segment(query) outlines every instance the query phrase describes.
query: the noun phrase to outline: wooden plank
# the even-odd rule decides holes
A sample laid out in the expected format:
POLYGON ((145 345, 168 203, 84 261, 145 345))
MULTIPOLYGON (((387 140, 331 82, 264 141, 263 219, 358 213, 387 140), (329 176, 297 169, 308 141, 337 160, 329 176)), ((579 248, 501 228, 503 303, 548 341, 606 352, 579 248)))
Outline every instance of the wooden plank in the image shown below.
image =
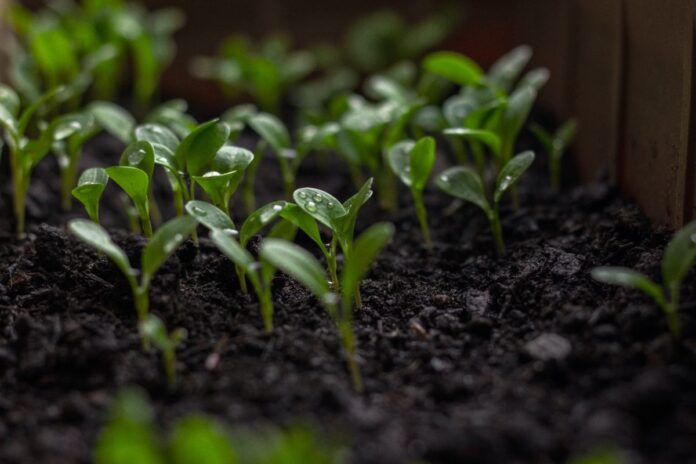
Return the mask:
POLYGON ((689 114, 691 99, 691 81, 694 3, 681 0, 632 0, 625 3, 625 43, 622 124, 618 163, 618 182, 621 188, 636 200, 651 219, 671 227, 679 227, 685 219, 685 199, 687 192, 687 170, 695 168, 688 165, 689 114))
POLYGON ((567 113, 578 119, 580 127, 574 147, 576 155, 575 163, 580 172, 580 177, 587 180, 593 179, 607 172, 611 180, 616 179, 616 155, 618 144, 622 50, 622 15, 621 0, 573 0, 570 10, 572 20, 571 31, 571 40, 567 54, 570 58, 567 79, 569 104, 567 113))

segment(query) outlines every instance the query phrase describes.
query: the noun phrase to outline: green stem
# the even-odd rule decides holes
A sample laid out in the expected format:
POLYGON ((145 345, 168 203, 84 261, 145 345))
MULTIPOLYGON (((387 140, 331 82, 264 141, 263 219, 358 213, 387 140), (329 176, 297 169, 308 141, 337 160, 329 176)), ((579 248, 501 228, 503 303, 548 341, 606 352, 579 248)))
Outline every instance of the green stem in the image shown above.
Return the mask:
POLYGON ((266 288, 258 295, 260 304, 260 309, 265 331, 268 333, 272 332, 274 327, 273 324, 273 312, 274 312, 270 288, 266 288))
POLYGON ((175 356, 174 349, 166 349, 162 350, 162 354, 164 365, 165 372, 167 380, 168 388, 172 391, 176 389, 177 380, 176 371, 176 360, 175 356))
POLYGON ((383 168, 376 174, 378 185, 378 197, 380 208, 386 211, 395 211, 397 207, 396 186, 394 177, 387 168, 383 168))
POLYGON ((23 238, 25 230, 25 205, 27 188, 25 186, 27 183, 22 169, 19 150, 16 143, 10 143, 10 165, 12 180, 14 187, 13 207, 16 221, 16 233, 18 238, 23 238))
POLYGON ((340 292, 340 283, 338 278, 337 269, 337 239, 334 237, 331 242, 328 255, 326 256, 327 260, 327 265, 329 273, 331 280, 331 286, 336 293, 340 292))
POLYGON ((353 388, 357 393, 362 393, 363 389, 363 385, 362 378, 359 367, 355 359, 357 350, 355 337, 350 320, 342 320, 339 323, 339 331, 346 358, 347 366, 351 379, 353 388))
MULTIPOLYGON (((136 311, 138 319, 138 327, 146 320, 149 313, 149 302, 148 285, 138 285, 134 277, 130 276, 128 278, 131 287, 136 311)), ((150 347, 150 341, 148 337, 141 333, 141 341, 142 349, 147 351, 150 347)))
POLYGON ((72 190, 76 184, 78 162, 79 158, 79 152, 72 152, 68 154, 68 164, 61 172, 61 203, 63 211, 70 211, 72 204, 72 190))
POLYGON ((425 242, 425 246, 429 249, 432 248, 432 241, 427 219, 427 213, 423 201, 422 192, 412 189, 411 191, 415 206, 416 215, 418 219, 423 237, 425 242))
POLYGON ((465 166, 468 164, 467 160, 463 141, 457 137, 449 138, 455 157, 457 164, 461 166, 465 166))
POLYGON ((471 144, 471 150, 477 170, 481 178, 485 180, 486 160, 485 155, 480 144, 472 140, 471 144))
POLYGON ((490 223, 495 242, 496 250, 499 256, 503 256, 506 252, 506 249, 503 238, 502 228, 500 220, 498 207, 496 206, 489 216, 490 223))
POLYGON ((241 291, 242 291, 244 295, 248 294, 248 290, 245 271, 244 270, 241 266, 235 265, 235 271, 237 275, 241 291))
POLYGON ((679 339, 681 336, 682 328, 679 313, 680 292, 679 291, 680 285, 670 285, 670 302, 663 308, 665 312, 668 327, 674 338, 679 339))

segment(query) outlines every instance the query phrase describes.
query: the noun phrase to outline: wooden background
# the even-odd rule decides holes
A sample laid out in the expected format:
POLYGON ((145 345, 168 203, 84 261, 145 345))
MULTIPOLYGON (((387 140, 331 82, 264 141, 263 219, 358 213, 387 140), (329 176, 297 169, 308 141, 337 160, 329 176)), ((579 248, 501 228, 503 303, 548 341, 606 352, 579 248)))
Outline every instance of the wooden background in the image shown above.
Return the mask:
MULTIPOLYGON (((552 79, 541 95, 541 104, 555 112, 559 120, 575 115, 580 122, 580 131, 573 151, 581 176, 588 180, 605 174, 640 204, 648 216, 657 222, 674 227, 696 217, 696 94, 694 87, 696 0, 458 0, 458 4, 467 18, 446 46, 471 55, 485 65, 515 44, 528 43, 535 48, 535 63, 551 68, 552 79)), ((218 102, 214 87, 191 79, 186 70, 192 56, 213 53, 220 39, 230 33, 245 33, 258 38, 271 31, 284 30, 297 39, 298 46, 308 45, 318 40, 339 40, 351 22, 365 13, 384 7, 394 8, 414 19, 448 2, 436 0, 256 0, 252 2, 237 0, 145 0, 150 7, 177 6, 187 11, 188 25, 178 35, 179 55, 162 84, 163 94, 183 96, 197 102, 218 102)))

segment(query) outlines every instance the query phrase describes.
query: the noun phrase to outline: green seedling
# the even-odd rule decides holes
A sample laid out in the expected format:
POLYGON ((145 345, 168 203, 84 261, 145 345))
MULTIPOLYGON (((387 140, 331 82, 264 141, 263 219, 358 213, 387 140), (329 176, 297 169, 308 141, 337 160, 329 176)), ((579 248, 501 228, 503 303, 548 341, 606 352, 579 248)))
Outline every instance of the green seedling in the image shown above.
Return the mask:
POLYGON ((573 118, 565 123, 553 133, 548 132, 544 128, 537 124, 531 125, 531 130, 547 152, 549 156, 549 169, 552 189, 556 192, 560 191, 561 185, 561 162, 564 154, 575 136, 577 129, 577 123, 573 118))
POLYGON ((102 101, 96 101, 91 103, 87 107, 87 112, 93 115, 98 124, 108 133, 126 145, 133 141, 133 134, 136 124, 135 118, 127 111, 118 105, 110 102, 102 101))
POLYGON ((271 147, 278 161, 283 181, 284 192, 287 198, 290 198, 295 186, 295 179, 302 159, 298 156, 298 152, 292 148, 290 136, 287 129, 280 119, 268 113, 259 113, 252 116, 248 119, 249 126, 264 140, 267 145, 271 147))
POLYGON ((509 93, 532 57, 532 49, 527 45, 522 45, 515 48, 498 59, 490 68, 485 77, 486 84, 498 91, 509 93))
POLYGON ((135 142, 126 148, 120 159, 120 165, 107 168, 106 173, 128 196, 137 210, 143 232, 146 237, 152 237, 152 227, 150 215, 150 187, 154 166, 154 147, 148 142, 135 142))
POLYGON ((681 335, 682 327, 679 312, 681 284, 696 260, 696 221, 688 224, 675 234, 667 246, 661 263, 662 285, 658 284, 642 273, 628 268, 620 267, 600 267, 593 269, 592 276, 595 280, 609 284, 633 288, 641 291, 647 295, 659 306, 666 316, 667 324, 673 336, 678 339, 681 335))
POLYGON ((39 112, 45 112, 69 97, 70 93, 64 88, 58 88, 44 95, 22 110, 18 96, 11 88, 0 85, 0 127, 3 131, 4 139, 8 147, 11 175, 14 189, 13 206, 15 215, 17 236, 23 237, 25 228, 25 209, 26 197, 30 183, 32 171, 51 150, 54 144, 61 142, 84 130, 92 124, 92 119, 89 115, 81 113, 74 113, 56 117, 48 123, 37 124, 38 136, 29 138, 29 125, 39 112))
POLYGON ((82 203, 91 220, 99 225, 99 206, 101 197, 106 187, 109 178, 107 172, 101 168, 89 168, 82 173, 78 181, 78 185, 72 190, 72 194, 76 199, 82 203))
MULTIPOLYGON (((305 214, 300 214, 296 209, 290 208, 285 212, 284 217, 294 223, 318 245, 327 262, 328 271, 331 278, 331 286, 337 291, 341 288, 337 273, 338 246, 343 251, 344 261, 349 259, 352 253, 355 225, 359 211, 364 204, 372 195, 372 179, 368 179, 357 193, 343 203, 328 193, 314 188, 302 188, 295 191, 293 197, 298 207, 305 214), (324 244, 319 233, 317 223, 323 225, 331 231, 331 241, 328 246, 324 244), (315 222, 307 221, 306 216, 311 217, 315 222)), ((361 306, 359 292, 356 292, 357 305, 361 306)))
POLYGON ((126 278, 131 288, 135 307, 139 322, 145 321, 149 313, 149 289, 152 279, 159 268, 176 249, 195 229, 197 222, 191 217, 186 216, 176 218, 162 225, 153 236, 142 252, 140 272, 132 267, 124 251, 112 241, 107 231, 99 225, 91 221, 83 219, 76 219, 69 222, 68 227, 69 231, 79 239, 105 255, 116 265, 126 278), (139 274, 140 280, 136 279, 139 274))
POLYGON ((497 251, 500 256, 505 255, 505 246, 500 219, 499 206, 504 193, 519 180, 522 175, 533 163, 535 156, 532 151, 526 151, 517 155, 501 168, 495 184, 492 205, 487 196, 483 181, 476 171, 468 167, 455 167, 447 170, 438 176, 437 181, 438 187, 450 195, 471 202, 483 210, 489 220, 497 251))
POLYGON ((229 216, 229 206, 230 200, 243 178, 245 170, 252 162, 255 154, 245 149, 228 145, 223 147, 216 153, 210 167, 212 169, 201 176, 192 176, 193 180, 203 189, 214 204, 229 216))
POLYGON ((162 356, 165 373, 170 390, 174 390, 177 384, 176 365, 176 350, 179 344, 183 342, 187 336, 187 330, 179 328, 169 333, 163 321, 150 313, 145 320, 140 323, 140 330, 143 338, 150 340, 161 352, 162 356))
POLYGON ((426 247, 432 248, 432 241, 427 219, 427 213, 423 201, 423 191, 429 179, 435 160, 435 140, 429 136, 416 142, 409 140, 400 142, 392 147, 388 154, 388 159, 392 169, 406 186, 410 189, 414 202, 416 213, 425 242, 426 247))
POLYGON ((462 87, 481 84, 483 76, 483 71, 477 63, 464 55, 453 52, 440 51, 432 53, 425 58, 423 62, 423 68, 429 72, 449 80, 462 87))
MULTIPOLYGON (((273 329, 273 305, 271 295, 271 283, 276 269, 262 259, 259 263, 245 248, 252 237, 280 216, 287 203, 283 201, 273 202, 260 208, 249 216, 238 231, 227 214, 210 203, 194 200, 186 204, 186 211, 199 222, 210 230, 210 237, 220 251, 234 263, 241 289, 246 295, 247 291, 247 279, 251 282, 252 287, 258 298, 260 310, 265 330, 270 333, 273 329)), ((284 222, 275 226, 268 236, 290 238, 294 237, 295 230, 293 225, 284 222)))
POLYGON ((145 123, 151 124, 155 124, 166 127, 173 132, 180 138, 184 138, 190 134, 198 125, 197 120, 187 113, 188 108, 188 104, 185 100, 175 99, 163 103, 153 109, 145 118, 145 123))
POLYGON ((295 279, 310 290, 320 301, 338 328, 340 338, 346 357, 348 369, 354 390, 361 393, 363 386, 360 371, 355 359, 357 351, 357 342, 353 327, 353 298, 358 291, 361 280, 370 268, 373 262, 392 237, 394 230, 393 225, 388 223, 379 223, 370 227, 355 241, 354 252, 344 262, 344 267, 341 274, 341 297, 337 296, 329 284, 327 273, 313 255, 297 245, 283 240, 267 239, 262 244, 260 255, 274 266, 295 279))

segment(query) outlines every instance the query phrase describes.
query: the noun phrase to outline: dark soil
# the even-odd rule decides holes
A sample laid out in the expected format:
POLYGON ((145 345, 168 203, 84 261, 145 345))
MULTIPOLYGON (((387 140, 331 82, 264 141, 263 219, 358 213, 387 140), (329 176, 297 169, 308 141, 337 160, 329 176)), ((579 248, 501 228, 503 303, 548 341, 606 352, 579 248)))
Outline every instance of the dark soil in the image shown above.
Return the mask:
MULTIPOLYGON (((509 256, 496 259, 484 216, 470 205, 446 215, 450 200, 434 190, 426 198, 436 247, 431 254, 422 248, 412 210, 405 195, 399 214, 381 215, 372 204, 362 215, 361 226, 386 218, 398 227, 394 243, 385 251, 362 286, 364 307, 356 316, 360 363, 366 386, 363 396, 352 392, 334 327, 315 299, 294 282, 279 274, 274 283, 276 330, 270 336, 263 333, 255 299, 240 294, 231 265, 203 238, 199 255, 189 241, 159 271, 151 291, 152 310, 171 327, 186 327, 190 335, 179 352, 180 387, 174 394, 166 391, 157 354, 141 351, 128 285, 112 263, 63 233, 64 215, 57 212, 50 162, 36 173, 30 204, 31 238, 21 242, 12 237, 7 183, 0 201, 0 463, 89 463, 92 448, 113 395, 124 385, 137 384, 148 390, 163 425, 185 413, 202 410, 236 427, 292 423, 300 417, 352 446, 352 463, 404 464, 419 459, 432 463, 556 463, 605 443, 616 445, 635 463, 696 463, 696 286, 691 276, 683 289, 685 336, 680 344, 673 344, 659 310, 639 293, 594 283, 588 272, 599 264, 629 265, 656 277, 668 233, 653 229, 639 211, 602 183, 576 188, 561 195, 550 195, 542 172, 530 176, 522 189, 523 209, 503 212, 509 256)), ((351 189, 341 176, 326 176, 335 169, 310 163, 301 181, 345 196, 351 189)), ((137 264, 144 239, 114 230, 117 241, 137 264)), ((270 200, 274 166, 262 169, 261 198, 270 200)), ((102 207, 106 225, 123 226, 114 204, 102 207)))

